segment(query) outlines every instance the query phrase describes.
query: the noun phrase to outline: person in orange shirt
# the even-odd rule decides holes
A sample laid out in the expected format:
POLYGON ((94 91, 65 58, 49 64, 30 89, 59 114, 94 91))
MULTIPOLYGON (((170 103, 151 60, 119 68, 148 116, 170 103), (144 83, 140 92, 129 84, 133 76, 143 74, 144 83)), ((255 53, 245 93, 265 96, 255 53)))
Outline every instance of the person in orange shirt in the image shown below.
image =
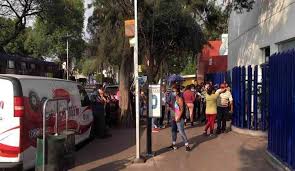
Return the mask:
POLYGON ((195 97, 196 99, 195 93, 191 91, 191 86, 189 85, 187 86, 186 87, 186 88, 183 94, 184 101, 189 111, 191 126, 193 126, 194 122, 194 114, 193 116, 194 107, 195 97))

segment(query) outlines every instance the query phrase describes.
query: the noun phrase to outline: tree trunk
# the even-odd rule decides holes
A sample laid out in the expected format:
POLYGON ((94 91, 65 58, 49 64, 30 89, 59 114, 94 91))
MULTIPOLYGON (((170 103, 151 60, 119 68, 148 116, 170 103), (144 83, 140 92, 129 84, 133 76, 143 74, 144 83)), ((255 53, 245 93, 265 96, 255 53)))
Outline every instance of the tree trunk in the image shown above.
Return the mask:
POLYGON ((133 62, 132 61, 128 55, 123 55, 124 57, 122 58, 120 70, 120 83, 119 87, 120 93, 120 99, 121 117, 120 115, 121 126, 129 128, 134 127, 134 122, 135 120, 132 111, 131 103, 133 99, 130 96, 130 88, 129 90, 130 84, 130 74, 132 71, 132 65, 129 65, 133 62))

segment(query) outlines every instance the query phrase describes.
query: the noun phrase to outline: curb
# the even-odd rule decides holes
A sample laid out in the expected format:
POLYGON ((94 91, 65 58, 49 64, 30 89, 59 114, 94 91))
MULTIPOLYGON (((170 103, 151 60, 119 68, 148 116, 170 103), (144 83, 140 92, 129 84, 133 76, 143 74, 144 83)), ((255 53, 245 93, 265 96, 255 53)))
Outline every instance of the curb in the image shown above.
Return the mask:
POLYGON ((266 159, 269 164, 275 169, 279 171, 292 171, 292 169, 291 169, 284 164, 273 155, 267 150, 265 151, 267 155, 267 159, 266 159))
POLYGON ((232 131, 237 133, 239 134, 248 135, 256 137, 266 137, 268 136, 267 132, 260 131, 256 131, 245 129, 238 128, 234 126, 231 126, 232 131))

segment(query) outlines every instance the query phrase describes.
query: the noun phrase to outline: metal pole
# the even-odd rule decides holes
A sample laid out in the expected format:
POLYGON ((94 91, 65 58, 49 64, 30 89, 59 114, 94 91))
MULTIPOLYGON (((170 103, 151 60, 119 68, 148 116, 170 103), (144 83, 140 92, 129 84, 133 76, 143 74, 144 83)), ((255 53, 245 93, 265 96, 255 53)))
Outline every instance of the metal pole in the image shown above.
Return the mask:
POLYGON ((150 101, 149 97, 149 93, 152 93, 148 90, 150 89, 148 87, 147 102, 148 102, 147 107, 147 116, 148 114, 147 119, 147 141, 146 145, 147 153, 146 155, 149 159, 149 157, 153 157, 152 150, 152 119, 149 115, 149 105, 150 101))
POLYGON ((43 149, 42 153, 43 151, 42 156, 43 160, 42 161, 43 165, 42 166, 42 170, 45 171, 45 143, 46 125, 45 126, 46 122, 46 106, 49 100, 48 98, 44 103, 43 106, 43 138, 42 149, 43 149))
POLYGON ((67 80, 69 80, 69 63, 68 65, 69 61, 69 53, 68 55, 69 47, 68 38, 69 38, 67 33, 67 51, 66 49, 67 53, 67 60, 66 64, 67 76, 67 80))
POLYGON ((134 0, 134 6, 135 24, 135 37, 134 52, 134 74, 135 90, 135 94, 136 112, 136 159, 140 159, 140 127, 139 105, 139 93, 138 76, 138 33, 137 26, 138 28, 137 5, 137 0, 134 0))
POLYGON ((55 123, 55 136, 58 136, 58 119, 59 115, 58 117, 59 113, 59 108, 58 101, 59 103, 58 99, 56 102, 57 112, 56 110, 55 123))

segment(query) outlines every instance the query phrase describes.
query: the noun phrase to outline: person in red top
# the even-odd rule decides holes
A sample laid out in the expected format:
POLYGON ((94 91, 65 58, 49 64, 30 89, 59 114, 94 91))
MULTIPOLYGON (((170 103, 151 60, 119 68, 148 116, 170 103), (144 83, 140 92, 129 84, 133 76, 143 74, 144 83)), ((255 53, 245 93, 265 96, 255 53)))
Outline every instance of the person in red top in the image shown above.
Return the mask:
POLYGON ((194 119, 193 115, 194 117, 193 113, 194 107, 194 102, 196 97, 194 92, 192 90, 191 92, 191 87, 192 86, 188 85, 185 90, 183 94, 184 101, 187 106, 189 110, 190 118, 191 126, 193 126, 194 119))

